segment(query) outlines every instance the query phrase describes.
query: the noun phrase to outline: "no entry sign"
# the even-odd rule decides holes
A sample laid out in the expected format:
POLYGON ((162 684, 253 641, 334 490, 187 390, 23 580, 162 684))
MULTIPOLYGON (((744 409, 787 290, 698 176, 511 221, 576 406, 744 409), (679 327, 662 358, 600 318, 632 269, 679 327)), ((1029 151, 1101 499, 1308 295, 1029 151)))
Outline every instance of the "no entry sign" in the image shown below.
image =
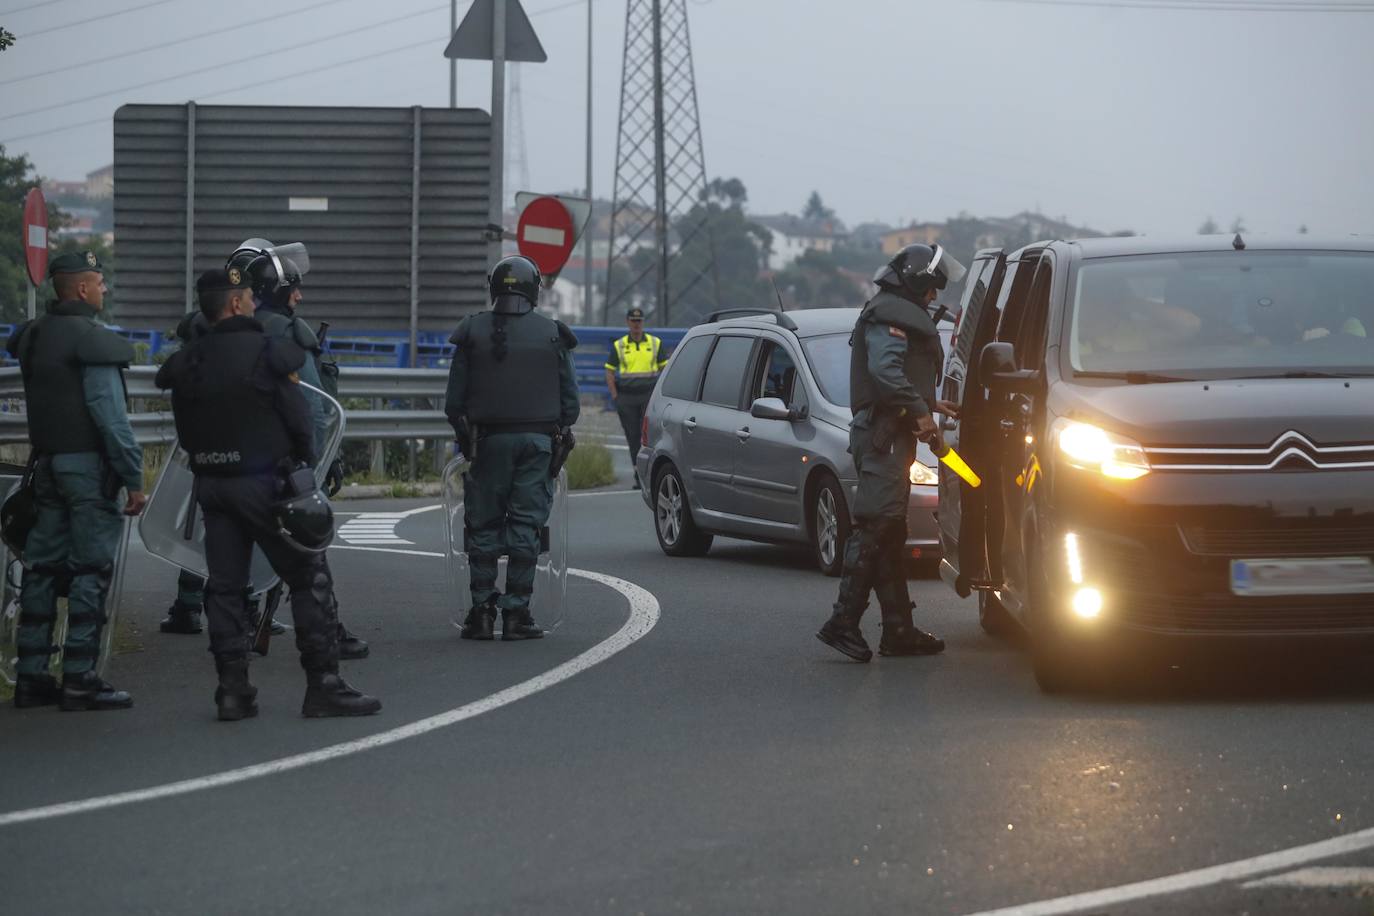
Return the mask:
POLYGON ((33 285, 38 287, 46 278, 48 259, 48 240, 47 236, 48 218, 46 203, 42 192, 35 187, 28 193, 25 202, 22 232, 28 275, 33 285))
POLYGON ((542 273, 548 276, 556 275, 565 265, 571 254, 577 239, 572 216, 567 207, 555 197, 545 196, 531 201, 521 212, 517 230, 518 252, 534 261, 542 273))

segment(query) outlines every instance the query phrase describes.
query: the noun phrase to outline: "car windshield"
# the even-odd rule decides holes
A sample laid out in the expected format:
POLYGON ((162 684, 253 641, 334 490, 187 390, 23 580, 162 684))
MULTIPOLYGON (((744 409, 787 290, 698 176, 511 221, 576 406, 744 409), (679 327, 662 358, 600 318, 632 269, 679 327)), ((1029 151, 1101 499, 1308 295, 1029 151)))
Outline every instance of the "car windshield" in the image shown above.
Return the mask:
POLYGON ((1210 378, 1321 375, 1374 375, 1374 253, 1233 252, 1121 257, 1087 261, 1078 269, 1067 353, 1072 370, 1087 374, 1210 378))
POLYGON ((846 332, 808 338, 802 341, 806 356, 823 396, 829 403, 847 407, 850 402, 850 347, 849 342, 850 334, 846 332))

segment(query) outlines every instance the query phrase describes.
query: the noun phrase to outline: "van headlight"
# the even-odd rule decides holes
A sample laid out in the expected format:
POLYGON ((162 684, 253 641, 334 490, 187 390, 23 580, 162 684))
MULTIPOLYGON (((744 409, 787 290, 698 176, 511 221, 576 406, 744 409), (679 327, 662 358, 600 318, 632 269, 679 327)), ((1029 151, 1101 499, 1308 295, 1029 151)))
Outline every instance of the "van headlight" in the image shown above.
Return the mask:
POLYGON ((1150 467, 1144 449, 1134 441, 1091 424, 1061 418, 1051 429, 1059 453, 1071 466, 1096 471, 1110 478, 1126 480, 1138 479, 1149 473, 1150 467))
POLYGON ((939 484, 939 476, 935 469, 927 466, 917 460, 910 466, 909 475, 910 483, 914 485, 923 485, 934 486, 939 484))

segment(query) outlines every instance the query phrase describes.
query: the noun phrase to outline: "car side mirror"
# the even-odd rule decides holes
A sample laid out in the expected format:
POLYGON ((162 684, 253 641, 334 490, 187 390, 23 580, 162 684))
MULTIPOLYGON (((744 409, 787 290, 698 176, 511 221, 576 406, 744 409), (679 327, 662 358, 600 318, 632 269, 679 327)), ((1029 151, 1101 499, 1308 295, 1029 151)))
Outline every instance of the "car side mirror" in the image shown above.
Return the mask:
POLYGON ((758 398, 752 402, 750 413, 754 418, 792 421, 798 419, 798 410, 790 408, 779 398, 758 398))
POLYGON ((998 391, 1009 392, 1022 392, 1031 390, 1040 378, 1040 371, 1017 368, 1014 347, 1010 342, 996 341, 986 344, 980 354, 979 371, 979 380, 982 386, 998 391))

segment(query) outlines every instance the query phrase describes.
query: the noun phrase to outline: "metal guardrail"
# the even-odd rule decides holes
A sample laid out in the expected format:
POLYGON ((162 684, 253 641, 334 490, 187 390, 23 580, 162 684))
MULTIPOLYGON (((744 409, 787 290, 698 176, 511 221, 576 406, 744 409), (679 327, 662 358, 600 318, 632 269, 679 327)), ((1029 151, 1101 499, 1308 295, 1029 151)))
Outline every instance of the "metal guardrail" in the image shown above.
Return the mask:
MULTIPOLYGON (((442 402, 445 393, 448 372, 443 370, 350 367, 340 378, 340 397, 385 400, 424 398, 442 402)), ((347 411, 345 439, 366 441, 415 439, 446 440, 452 437, 452 430, 442 410, 380 409, 347 411)), ((177 438, 170 409, 130 413, 131 426, 140 445, 167 444, 177 438)), ((156 366, 134 366, 125 373, 129 396, 136 400, 158 400, 166 396, 153 385, 156 366)), ((22 411, 0 411, 0 444, 24 444, 28 442, 26 417, 22 411)), ((0 401, 12 403, 24 398, 22 379, 18 367, 0 367, 0 401)))

